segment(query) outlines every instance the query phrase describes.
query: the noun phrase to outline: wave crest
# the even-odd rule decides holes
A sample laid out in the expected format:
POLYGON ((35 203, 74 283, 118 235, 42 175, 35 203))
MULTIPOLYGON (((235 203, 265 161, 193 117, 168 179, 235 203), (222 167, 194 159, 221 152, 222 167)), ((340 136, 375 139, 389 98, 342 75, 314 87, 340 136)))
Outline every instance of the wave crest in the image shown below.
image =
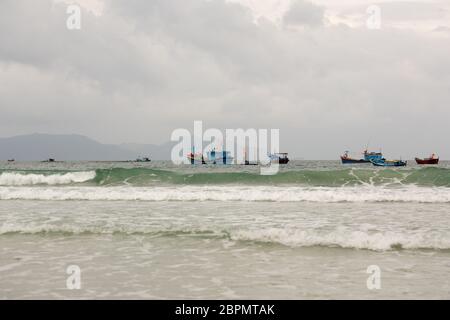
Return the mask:
POLYGON ((77 183, 90 181, 93 185, 102 186, 122 186, 126 185, 137 186, 186 185, 198 186, 203 185, 241 185, 258 186, 281 185, 297 185, 315 187, 336 187, 375 186, 394 187, 414 185, 425 187, 450 187, 450 169, 434 167, 401 169, 351 168, 328 170, 298 170, 282 171, 272 176, 265 176, 255 172, 247 172, 244 168, 239 169, 230 166, 224 169, 229 171, 219 171, 193 172, 164 170, 151 168, 122 168, 98 169, 94 171, 74 172, 39 172, 5 171, 0 174, 0 185, 16 186, 42 184, 52 185, 77 183))
POLYGON ((411 186, 400 188, 366 187, 343 187, 339 188, 325 187, 304 187, 256 186, 252 187, 240 186, 184 186, 162 187, 132 187, 128 186, 110 187, 74 186, 58 187, 0 187, 0 200, 61 200, 126 201, 228 201, 267 202, 306 202, 327 203, 350 202, 358 203, 373 202, 402 202, 425 203, 450 203, 450 189, 441 187, 428 188, 411 186))
POLYGON ((4 172, 0 174, 0 185, 5 186, 15 186, 38 185, 59 185, 75 183, 80 183, 88 181, 94 179, 96 175, 96 171, 87 171, 83 172, 78 172, 56 173, 48 174, 38 173, 4 172))
POLYGON ((255 230, 249 229, 198 229, 194 228, 174 229, 169 229, 144 226, 121 226, 99 227, 64 225, 43 225, 32 225, 22 226, 4 225, 0 227, 0 235, 10 235, 21 234, 47 236, 63 234, 68 235, 126 235, 130 236, 135 235, 157 237, 169 237, 192 236, 210 239, 226 239, 238 242, 250 242, 275 245, 281 245, 294 248, 299 247, 319 247, 353 249, 380 251, 403 250, 450 250, 450 239, 445 237, 422 233, 371 232, 358 230, 351 231, 346 228, 339 228, 326 232, 322 230, 303 230, 292 228, 263 228, 255 230))
POLYGON ((408 249, 432 249, 445 250, 450 249, 450 239, 438 239, 428 238, 421 234, 407 234, 388 232, 377 232, 371 233, 363 231, 336 230, 329 232, 322 232, 315 230, 303 230, 276 228, 270 228, 259 230, 245 230, 239 231, 231 236, 231 239, 238 240, 254 241, 265 243, 274 243, 292 247, 334 247, 354 249, 365 249, 377 251, 408 249))

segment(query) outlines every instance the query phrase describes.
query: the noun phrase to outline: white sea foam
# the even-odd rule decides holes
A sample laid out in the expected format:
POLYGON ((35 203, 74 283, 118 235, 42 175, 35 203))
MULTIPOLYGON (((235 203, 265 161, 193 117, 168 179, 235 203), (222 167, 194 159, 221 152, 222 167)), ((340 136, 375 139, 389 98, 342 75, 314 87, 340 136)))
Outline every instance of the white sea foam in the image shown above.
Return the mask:
POLYGON ((4 172, 0 174, 0 186, 14 186, 37 185, 41 184, 52 185, 60 185, 74 183, 79 183, 88 181, 94 178, 96 174, 95 171, 85 171, 83 172, 74 172, 55 174, 55 173, 47 175, 43 174, 28 173, 10 172, 4 172))
POLYGON ((250 230, 241 230, 231 235, 232 240, 242 240, 281 244, 293 247, 310 247, 314 246, 333 247, 376 250, 379 251, 395 249, 450 249, 450 238, 428 236, 422 233, 415 234, 411 233, 378 232, 373 233, 362 231, 352 231, 345 229, 339 229, 327 232, 315 230, 303 230, 276 228, 268 228, 270 229, 250 230))
MULTIPOLYGON (((213 187, 203 186, 150 187, 132 187, 128 186, 110 187, 70 186, 8 187, 2 186, 0 190, 0 199, 7 200, 19 199, 28 200, 126 200, 149 201, 258 201, 285 202, 312 202, 325 203, 348 202, 404 202, 427 203, 450 203, 450 188, 424 188, 412 186, 401 188, 363 187, 348 187, 334 188, 316 187, 312 188, 298 187, 280 187, 258 186, 251 187, 235 186, 217 186, 213 187)), ((45 178, 41 177, 34 184, 42 183, 53 184, 86 181, 93 176, 89 172, 82 175, 45 178)), ((13 182, 18 183, 19 179, 13 182)))
POLYGON ((411 233, 403 231, 394 232, 390 231, 371 232, 359 230, 350 230, 346 228, 338 228, 326 231, 315 229, 304 230, 296 228, 267 228, 249 229, 245 228, 225 230, 216 228, 209 230, 185 229, 175 230, 162 227, 145 225, 118 225, 102 226, 76 225, 54 225, 45 223, 39 224, 34 223, 20 224, 6 224, 0 225, 0 235, 15 233, 30 234, 68 233, 78 235, 87 233, 92 234, 145 234, 165 236, 177 236, 202 233, 204 237, 221 238, 228 238, 233 241, 249 241, 273 244, 279 244, 291 247, 334 247, 354 249, 365 249, 377 251, 404 249, 432 249, 445 250, 450 249, 450 238, 444 235, 438 235, 428 232, 411 233))

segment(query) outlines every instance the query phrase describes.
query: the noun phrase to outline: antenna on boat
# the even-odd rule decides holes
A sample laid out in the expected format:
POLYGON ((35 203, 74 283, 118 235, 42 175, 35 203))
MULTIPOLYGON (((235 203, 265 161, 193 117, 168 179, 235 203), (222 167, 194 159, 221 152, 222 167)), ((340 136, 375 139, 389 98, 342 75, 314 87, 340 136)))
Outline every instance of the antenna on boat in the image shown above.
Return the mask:
POLYGON ((371 140, 371 138, 369 138, 367 143, 366 146, 366 151, 368 151, 371 140))

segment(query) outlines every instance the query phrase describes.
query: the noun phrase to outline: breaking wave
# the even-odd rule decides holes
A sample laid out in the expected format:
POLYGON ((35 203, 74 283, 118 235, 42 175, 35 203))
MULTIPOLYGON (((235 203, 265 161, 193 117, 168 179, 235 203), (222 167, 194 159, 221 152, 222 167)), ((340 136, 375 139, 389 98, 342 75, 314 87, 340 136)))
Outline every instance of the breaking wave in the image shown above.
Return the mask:
POLYGON ((34 225, 20 226, 2 225, 0 229, 0 235, 6 235, 25 234, 45 236, 60 235, 138 235, 157 237, 177 237, 184 236, 211 239, 225 239, 238 242, 251 242, 263 244, 281 245, 291 247, 321 247, 355 249, 363 249, 377 251, 426 249, 433 250, 450 250, 450 238, 422 233, 417 234, 411 233, 380 232, 352 231, 345 229, 338 229, 326 232, 319 230, 302 230, 291 228, 263 228, 255 230, 245 229, 209 229, 157 229, 147 226, 108 226, 99 227, 64 225, 34 225))
POLYGON ((292 247, 334 247, 358 249, 366 249, 378 251, 408 249, 436 249, 443 250, 450 249, 450 239, 428 237, 422 234, 407 234, 388 232, 380 232, 370 233, 362 231, 336 230, 327 233, 315 230, 301 230, 277 228, 270 228, 259 230, 243 230, 231 235, 231 239, 281 244, 292 247))
POLYGON ((429 167, 428 168, 392 169, 356 169, 350 168, 334 170, 300 170, 282 171, 272 176, 264 176, 256 172, 232 171, 184 172, 146 168, 130 168, 98 169, 94 171, 70 172, 51 172, 0 171, 0 185, 4 186, 45 185, 58 185, 82 183, 86 183, 96 186, 117 186, 121 185, 142 186, 181 185, 297 185, 317 187, 380 186, 396 186, 413 185, 431 187, 450 187, 450 168, 429 167))
POLYGON ((246 201, 253 202, 257 201, 276 202, 311 202, 326 203, 349 202, 403 202, 426 203, 450 203, 450 188, 436 187, 430 188, 411 186, 399 188, 389 188, 368 186, 356 187, 342 187, 338 188, 326 187, 268 186, 179 186, 157 187, 141 187, 121 186, 109 187, 75 186, 57 187, 53 186, 45 187, 0 187, 0 200, 91 200, 144 201, 246 201))
POLYGON ((75 183, 80 183, 88 181, 94 179, 96 175, 96 171, 88 171, 84 172, 77 172, 55 173, 46 174, 44 173, 35 173, 13 172, 4 172, 0 174, 0 185, 5 186, 15 186, 38 185, 61 185, 75 183))
POLYGON ((377 185, 405 185, 414 184, 422 186, 431 186, 450 187, 450 169, 430 167, 417 169, 355 169, 323 170, 301 170, 283 171, 271 176, 264 176, 256 172, 207 172, 185 173, 144 168, 125 169, 119 168, 97 170, 95 180, 96 184, 103 185, 131 184, 136 186, 161 184, 216 185, 230 184, 259 185, 296 184, 301 185, 335 187, 346 186, 377 185))

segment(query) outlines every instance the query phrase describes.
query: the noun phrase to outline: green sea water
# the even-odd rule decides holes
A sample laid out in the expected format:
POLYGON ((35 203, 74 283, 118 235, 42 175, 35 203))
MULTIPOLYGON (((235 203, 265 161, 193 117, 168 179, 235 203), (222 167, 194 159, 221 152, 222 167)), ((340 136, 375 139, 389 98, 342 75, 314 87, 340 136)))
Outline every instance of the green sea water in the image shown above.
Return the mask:
POLYGON ((136 163, 116 162, 0 163, 0 298, 253 298, 257 299, 294 298, 450 298, 450 236, 450 165, 446 162, 430 167, 411 166, 396 169, 376 168, 369 165, 345 166, 336 161, 293 161, 273 176, 261 176, 257 166, 176 166, 169 162, 136 163), (382 287, 378 290, 369 290, 366 285, 367 267, 376 264, 381 270, 382 287), (82 285, 80 290, 68 290, 66 267, 76 264, 81 270, 82 285))

